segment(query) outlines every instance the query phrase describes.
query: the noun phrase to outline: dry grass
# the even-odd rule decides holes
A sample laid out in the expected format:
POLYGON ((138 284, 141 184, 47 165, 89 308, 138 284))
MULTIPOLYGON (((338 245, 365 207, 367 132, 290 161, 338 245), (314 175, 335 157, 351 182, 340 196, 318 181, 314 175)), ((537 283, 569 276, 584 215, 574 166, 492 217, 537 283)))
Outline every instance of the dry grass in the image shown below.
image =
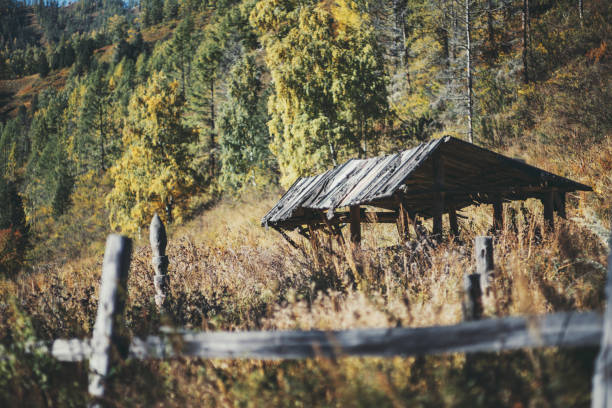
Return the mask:
MULTIPOLYGON (((357 270, 344 248, 322 236, 316 253, 298 235, 292 235, 303 247, 294 250, 277 232, 259 227, 259 219, 274 202, 276 197, 252 195, 241 201, 225 200, 183 226, 169 228, 171 291, 170 309, 178 325, 204 330, 339 329, 361 327, 423 326, 460 322, 463 273, 473 268, 472 247, 473 237, 486 233, 491 221, 491 210, 483 206, 466 209, 459 242, 447 241, 439 245, 414 241, 411 248, 400 246, 394 226, 365 226, 364 245, 359 257, 363 268, 357 270)), ((566 351, 547 350, 496 354, 470 357, 454 356, 421 358, 313 360, 277 362, 180 360, 167 362, 130 362, 117 375, 129 381, 120 381, 113 395, 119 405, 209 406, 472 406, 544 406, 588 404, 588 390, 594 352, 590 350, 566 351), (502 382, 503 386, 490 385, 491 376, 502 382), (582 377, 577 381, 573 370, 578 370, 582 377)), ((519 215, 513 224, 508 210, 506 228, 495 238, 495 291, 485 310, 488 316, 521 315, 565 310, 602 309, 607 250, 596 235, 573 221, 558 220, 555 233, 543 230, 540 203, 528 201, 523 212, 513 204, 519 215)), ((0 284, 0 299, 5 306, 18 299, 16 307, 30 320, 37 338, 90 336, 96 307, 101 261, 100 255, 59 265, 40 266, 35 272, 0 284)), ((157 332, 162 323, 154 305, 150 248, 142 241, 134 251, 129 283, 128 325, 134 336, 157 332)), ((7 343, 13 336, 11 315, 5 311, 0 314, 0 337, 7 343)), ((74 372, 76 382, 85 382, 86 373, 82 367, 74 372)), ((580 215, 581 208, 569 207, 569 219, 580 215)))

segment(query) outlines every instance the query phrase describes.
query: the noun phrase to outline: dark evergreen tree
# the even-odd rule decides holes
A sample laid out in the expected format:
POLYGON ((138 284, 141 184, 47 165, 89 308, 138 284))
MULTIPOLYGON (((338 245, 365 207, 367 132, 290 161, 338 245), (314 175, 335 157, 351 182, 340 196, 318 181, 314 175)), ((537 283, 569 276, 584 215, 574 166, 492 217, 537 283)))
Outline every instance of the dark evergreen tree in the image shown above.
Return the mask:
POLYGON ((269 118, 267 112, 267 98, 263 94, 263 85, 261 81, 261 68, 256 64, 254 55, 247 55, 231 69, 228 87, 229 96, 221 115, 219 126, 220 133, 219 137, 221 166, 221 181, 223 186, 230 189, 237 190, 247 186, 254 186, 259 187, 276 179, 277 166, 269 149, 270 137, 267 125, 269 118))

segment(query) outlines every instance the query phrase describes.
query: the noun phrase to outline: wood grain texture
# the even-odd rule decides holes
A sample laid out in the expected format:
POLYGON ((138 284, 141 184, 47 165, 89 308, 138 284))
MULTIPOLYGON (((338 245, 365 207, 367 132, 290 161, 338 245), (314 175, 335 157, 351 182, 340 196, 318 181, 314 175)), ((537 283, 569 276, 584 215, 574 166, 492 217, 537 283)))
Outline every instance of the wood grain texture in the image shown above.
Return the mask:
POLYGON ((596 361, 595 372, 593 377, 592 402, 592 408, 612 408, 612 304, 612 236, 609 243, 610 252, 608 258, 608 270, 606 288, 606 307, 603 318, 603 327, 599 353, 596 361))
POLYGON ((167 237, 165 226, 156 212, 150 225, 150 243, 152 250, 152 263, 155 273, 154 277, 155 297, 155 302, 159 312, 162 313, 167 313, 167 296, 169 288, 169 282, 168 269, 169 261, 166 255, 167 237))
MULTIPOLYGON (((126 346, 130 343, 121 338, 121 332, 124 328, 123 313, 127 296, 127 281, 129 269, 132 245, 132 241, 128 238, 113 233, 107 238, 99 296, 98 309, 91 342, 91 354, 89 360, 89 394, 94 398, 94 402, 103 397, 105 389, 105 382, 114 359, 127 356, 127 347, 122 346, 123 342, 126 346)), ((77 353, 82 353, 85 348, 77 348, 77 353)), ((74 342, 68 344, 74 346, 74 342)))
MULTIPOLYGON (((414 328, 359 329, 340 331, 278 331, 242 332, 208 332, 190 333, 181 331, 163 336, 150 336, 145 339, 133 338, 129 355, 133 358, 165 358, 181 356, 207 358, 297 359, 319 356, 335 357, 347 355, 358 356, 402 356, 464 352, 488 352, 533 347, 552 347, 597 346, 601 340, 602 328, 602 316, 594 312, 570 312, 533 317, 510 317, 467 322, 455 325, 414 328)), ((69 348, 66 340, 60 340, 62 347, 52 348, 58 352, 54 356, 62 361, 78 361, 87 345, 76 346, 73 340, 69 348)))

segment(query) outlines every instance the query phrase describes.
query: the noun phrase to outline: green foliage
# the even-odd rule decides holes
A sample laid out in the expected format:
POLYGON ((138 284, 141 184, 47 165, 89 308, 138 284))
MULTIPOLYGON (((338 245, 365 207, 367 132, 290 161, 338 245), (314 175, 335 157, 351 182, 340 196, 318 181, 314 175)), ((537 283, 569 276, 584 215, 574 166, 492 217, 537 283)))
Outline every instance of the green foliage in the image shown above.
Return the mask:
POLYGON ((28 240, 28 234, 29 230, 26 221, 22 200, 17 191, 17 186, 15 182, 0 178, 0 275, 12 275, 16 273, 23 260, 28 240))
POLYGON ((80 173, 93 169, 104 171, 110 166, 116 157, 118 150, 118 132, 113 115, 114 111, 111 92, 108 82, 103 76, 103 72, 99 69, 87 77, 87 82, 74 89, 72 101, 76 110, 75 129, 69 136, 70 152, 80 173))
POLYGON ((196 45, 193 37, 194 25, 193 21, 189 16, 181 21, 177 27, 170 45, 170 57, 174 68, 179 73, 181 88, 181 92, 185 98, 186 91, 185 90, 189 85, 191 73, 191 66, 192 56, 196 45))
POLYGON ((163 9, 164 19, 168 21, 174 19, 178 17, 179 5, 178 0, 165 0, 164 3, 163 9))
POLYGON ((113 42, 118 42, 127 38, 128 32, 128 23, 127 18, 123 15, 114 15, 108 19, 108 29, 112 36, 113 42))
POLYGON ((44 350, 37 347, 34 328, 29 317, 19 310, 16 299, 8 299, 3 309, 3 317, 0 322, 2 333, 0 342, 0 406, 81 406, 85 405, 87 398, 85 382, 80 374, 84 372, 83 365, 78 364, 76 371, 74 366, 63 365, 58 362, 44 350))
POLYGON ((154 25, 162 22, 164 14, 163 5, 163 0, 144 0, 139 4, 143 11, 143 25, 146 27, 154 25))
POLYGON ((239 190, 248 186, 261 188, 275 180, 275 163, 268 146, 270 139, 266 123, 268 119, 266 108, 267 98, 263 94, 263 85, 261 81, 261 68, 256 64, 254 55, 248 55, 234 65, 230 74, 228 89, 229 97, 221 114, 219 126, 220 136, 221 176, 221 182, 223 186, 231 190, 239 190))
POLYGON ((376 45, 372 26, 367 16, 356 11, 354 3, 349 2, 328 8, 325 3, 310 2, 306 4, 265 0, 258 3, 251 16, 252 23, 260 30, 266 51, 266 61, 272 76, 275 92, 270 96, 269 109, 271 119, 269 125, 273 137, 272 150, 279 162, 282 184, 286 186, 294 181, 296 177, 320 171, 349 157, 376 153, 376 133, 371 130, 385 117, 387 109, 386 79, 382 59, 376 45))
POLYGON ((184 101, 177 82, 170 82, 163 73, 153 75, 145 86, 140 86, 131 99, 128 111, 128 117, 123 130, 124 153, 115 163, 109 172, 115 186, 107 197, 107 203, 110 213, 110 222, 113 229, 120 229, 126 233, 135 233, 150 220, 155 211, 165 216, 168 223, 176 219, 180 220, 194 184, 187 145, 194 140, 194 133, 183 125, 181 119, 184 101))
POLYGON ((41 108, 35 115, 30 130, 30 138, 32 142, 32 151, 27 164, 27 171, 28 181, 25 189, 26 209, 28 216, 35 224, 40 216, 59 215, 64 213, 70 204, 70 194, 73 181, 74 171, 66 149, 63 138, 65 123, 62 115, 67 103, 64 93, 49 92, 42 97, 41 108))

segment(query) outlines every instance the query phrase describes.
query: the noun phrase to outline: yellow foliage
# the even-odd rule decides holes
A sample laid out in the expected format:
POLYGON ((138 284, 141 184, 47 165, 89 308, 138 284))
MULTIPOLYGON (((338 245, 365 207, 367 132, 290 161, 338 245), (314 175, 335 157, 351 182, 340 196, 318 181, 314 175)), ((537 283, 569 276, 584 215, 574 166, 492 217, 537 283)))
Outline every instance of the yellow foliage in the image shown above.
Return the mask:
POLYGON ((124 154, 109 171, 115 186, 107 197, 111 227, 127 233, 135 233, 148 222, 156 211, 164 218, 169 215, 180 222, 190 190, 194 187, 195 181, 189 167, 190 159, 186 145, 194 139, 196 133, 183 127, 181 120, 183 101, 179 91, 177 82, 171 82, 162 74, 155 74, 148 82, 146 87, 139 87, 130 101, 128 109, 129 119, 123 131, 124 154))

